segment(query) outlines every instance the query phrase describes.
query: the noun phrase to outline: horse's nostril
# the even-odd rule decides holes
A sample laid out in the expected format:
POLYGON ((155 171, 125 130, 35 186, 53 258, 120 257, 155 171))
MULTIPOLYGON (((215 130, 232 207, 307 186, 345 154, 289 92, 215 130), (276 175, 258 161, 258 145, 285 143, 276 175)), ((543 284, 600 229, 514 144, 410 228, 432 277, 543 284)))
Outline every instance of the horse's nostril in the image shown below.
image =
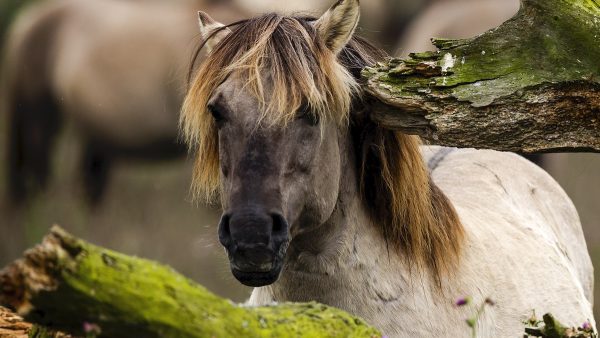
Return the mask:
POLYGON ((261 210, 249 209, 239 209, 232 212, 225 213, 222 217, 219 226, 219 239, 221 243, 230 253, 234 253, 238 249, 243 250, 254 246, 269 247, 274 250, 278 250, 282 243, 287 242, 288 232, 288 224, 284 217, 279 213, 266 213, 261 210))
POLYGON ((287 236, 288 225, 287 221, 285 219, 282 215, 277 213, 276 213, 271 214, 271 215, 273 222, 272 235, 275 237, 287 236))
POLYGON ((228 247, 231 242, 230 222, 230 217, 227 213, 221 217, 221 218, 218 231, 220 241, 223 246, 228 247))

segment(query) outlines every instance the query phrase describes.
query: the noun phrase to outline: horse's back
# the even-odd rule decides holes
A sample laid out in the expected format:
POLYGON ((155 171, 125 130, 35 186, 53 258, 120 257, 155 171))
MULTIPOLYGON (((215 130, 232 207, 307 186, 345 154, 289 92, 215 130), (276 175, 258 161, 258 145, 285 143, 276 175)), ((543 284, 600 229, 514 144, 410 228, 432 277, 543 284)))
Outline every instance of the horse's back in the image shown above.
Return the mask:
MULTIPOLYGON (((196 10, 200 9, 188 2, 93 0, 55 0, 40 2, 24 9, 17 19, 9 35, 9 42, 6 48, 8 55, 5 67, 30 95, 31 100, 40 96, 34 89, 41 87, 53 96, 62 113, 76 121, 84 134, 91 135, 113 146, 135 149, 164 143, 173 144, 178 134, 177 118, 185 89, 186 74, 198 34, 196 10)), ((8 84, 8 88, 15 88, 15 84, 8 84)))
POLYGON ((543 170, 527 160, 515 154, 483 150, 423 147, 423 154, 429 165, 433 180, 447 195, 459 213, 467 234, 463 266, 464 274, 475 276, 479 273, 485 276, 471 286, 500 301, 500 308, 505 298, 513 297, 514 307, 496 310, 508 317, 527 315, 522 312, 532 310, 551 312, 571 325, 581 324, 584 320, 592 320, 593 284, 593 269, 576 209, 570 199, 554 179, 543 170))
POLYGON ((118 146, 139 147, 162 140, 170 142, 177 136, 177 115, 183 95, 185 74, 197 29, 193 9, 179 4, 168 4, 159 2, 115 1, 92 1, 69 1, 73 12, 65 22, 56 43, 60 51, 53 68, 53 84, 65 107, 67 113, 92 132, 101 135, 103 139, 110 140, 118 146))

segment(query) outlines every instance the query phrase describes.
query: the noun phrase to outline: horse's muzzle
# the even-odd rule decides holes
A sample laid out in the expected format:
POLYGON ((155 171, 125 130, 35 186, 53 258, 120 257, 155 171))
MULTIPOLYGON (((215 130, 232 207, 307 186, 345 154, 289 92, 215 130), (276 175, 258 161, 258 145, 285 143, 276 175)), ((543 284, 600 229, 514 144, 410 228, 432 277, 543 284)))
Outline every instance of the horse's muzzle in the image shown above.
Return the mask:
POLYGON ((256 287, 268 285, 274 283, 278 278, 282 268, 284 255, 289 241, 288 224, 284 217, 279 213, 268 213, 256 208, 245 208, 225 213, 222 217, 219 226, 219 239, 221 243, 227 250, 233 275, 244 285, 256 287))

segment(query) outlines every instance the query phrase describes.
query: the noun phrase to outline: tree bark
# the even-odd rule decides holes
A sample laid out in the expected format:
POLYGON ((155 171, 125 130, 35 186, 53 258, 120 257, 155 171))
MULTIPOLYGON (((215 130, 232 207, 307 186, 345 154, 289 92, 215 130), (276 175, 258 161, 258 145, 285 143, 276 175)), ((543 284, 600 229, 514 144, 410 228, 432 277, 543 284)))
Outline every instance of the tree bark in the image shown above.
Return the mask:
POLYGON ((15 310, 28 321, 49 328, 77 335, 97 335, 111 337, 296 337, 300 336, 357 337, 380 337, 378 331, 370 327, 363 321, 340 310, 316 303, 298 304, 288 303, 263 307, 246 307, 215 296, 202 287, 166 267, 150 261, 131 257, 95 246, 74 237, 55 226, 40 245, 26 252, 25 257, 0 271, 0 303, 15 310))
POLYGON ((71 338, 71 336, 61 333, 52 331, 32 324, 24 321, 24 319, 3 307, 0 307, 0 338, 71 338))
POLYGON ((8 311, 7 309, 0 307, 0 337, 7 338, 27 338, 29 333, 31 329, 31 325, 23 321, 23 319, 8 311))
POLYGON ((407 60, 393 59, 363 71, 364 86, 374 107, 372 118, 383 127, 417 135, 432 143, 449 146, 484 148, 525 153, 564 151, 581 151, 600 152, 600 2, 596 0, 522 0, 522 6, 517 15, 500 26, 472 39, 459 40, 431 39, 439 50, 435 52, 412 53, 407 60))

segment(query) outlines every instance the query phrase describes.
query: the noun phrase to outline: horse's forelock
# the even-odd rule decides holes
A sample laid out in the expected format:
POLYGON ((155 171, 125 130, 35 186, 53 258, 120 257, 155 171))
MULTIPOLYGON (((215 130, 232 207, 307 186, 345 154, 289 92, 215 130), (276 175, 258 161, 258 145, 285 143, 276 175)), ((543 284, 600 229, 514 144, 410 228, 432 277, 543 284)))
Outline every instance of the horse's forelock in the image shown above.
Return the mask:
MULTIPOLYGON (((353 38, 339 56, 330 51, 319 38, 312 26, 313 17, 288 17, 275 14, 267 14, 256 18, 241 21, 225 26, 233 31, 221 40, 202 63, 190 82, 188 92, 182 108, 181 121, 182 132, 189 146, 198 151, 198 160, 202 165, 197 166, 194 185, 198 193, 212 199, 218 187, 218 154, 215 125, 206 107, 209 99, 217 87, 228 77, 234 74, 246 81, 246 86, 261 104, 261 122, 272 124, 286 124, 294 118, 298 109, 306 105, 320 118, 342 124, 348 121, 352 99, 358 90, 357 80, 360 70, 384 54, 360 38, 353 38), (268 72, 271 85, 268 94, 265 90, 264 77, 268 72)), ((199 58, 199 49, 194 58, 199 58)))

